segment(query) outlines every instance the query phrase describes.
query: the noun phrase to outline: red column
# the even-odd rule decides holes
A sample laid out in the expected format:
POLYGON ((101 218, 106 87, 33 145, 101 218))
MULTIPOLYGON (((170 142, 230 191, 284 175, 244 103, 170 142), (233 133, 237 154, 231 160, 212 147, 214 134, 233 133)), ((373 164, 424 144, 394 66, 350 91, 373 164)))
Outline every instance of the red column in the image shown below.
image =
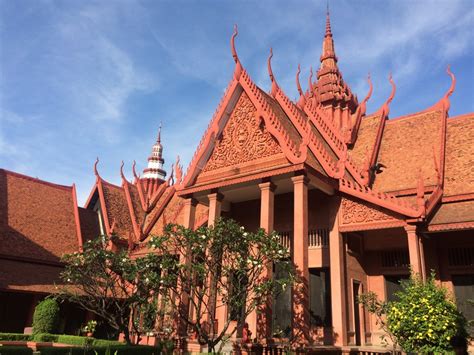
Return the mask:
MULTIPOLYGON (((223 195, 217 192, 208 195, 209 203, 208 226, 213 226, 218 218, 221 216, 222 204, 223 195)), ((223 328, 223 326, 226 320, 226 307, 220 306, 218 305, 221 303, 220 299, 217 295, 213 294, 214 291, 217 292, 217 290, 211 290, 211 298, 214 298, 214 315, 210 318, 215 318, 218 322, 217 332, 220 332, 223 328)))
POLYGON ((413 272, 417 274, 424 280, 426 279, 425 265, 424 260, 423 246, 423 242, 419 234, 417 233, 416 226, 412 225, 406 225, 405 229, 407 236, 409 255, 411 268, 413 272))
MULTIPOLYGON (((264 229, 268 234, 274 231, 274 195, 275 185, 271 182, 265 182, 258 185, 261 192, 260 223, 260 228, 264 229)), ((258 314, 256 310, 249 315, 248 320, 250 330, 256 335, 258 339, 267 339, 271 337, 272 305, 272 298, 269 298, 258 314)), ((262 274, 262 278, 272 278, 273 264, 268 264, 262 274)))
POLYGON ((334 339, 334 345, 342 346, 347 344, 347 314, 345 268, 345 248, 344 237, 339 231, 339 225, 338 218, 340 210, 337 204, 337 210, 333 211, 334 217, 332 228, 331 227, 329 238, 330 266, 331 296, 332 317, 333 333, 335 334, 334 339))
POLYGON ((219 193, 212 193, 208 195, 209 203, 208 225, 210 226, 214 225, 215 221, 220 217, 221 213, 223 195, 219 193))
POLYGON ((308 182, 306 176, 301 175, 292 178, 294 190, 294 217, 293 240, 292 252, 293 256, 293 262, 295 266, 297 275, 297 282, 293 288, 292 300, 293 306, 293 336, 295 343, 303 345, 309 342, 309 308, 308 285, 309 274, 308 267, 308 182))
MULTIPOLYGON (((195 218, 195 214, 197 202, 194 198, 188 198, 184 200, 183 213, 183 218, 182 225, 187 228, 194 229, 195 218)), ((182 293, 180 299, 180 306, 179 304, 181 314, 189 314, 189 293, 182 293)), ((187 324, 184 319, 180 318, 182 320, 178 322, 178 335, 181 337, 187 337, 187 324)), ((180 255, 180 264, 188 264, 192 261, 190 260, 191 252, 186 252, 186 255, 180 255)), ((190 287, 193 285, 186 285, 186 287, 190 287)))

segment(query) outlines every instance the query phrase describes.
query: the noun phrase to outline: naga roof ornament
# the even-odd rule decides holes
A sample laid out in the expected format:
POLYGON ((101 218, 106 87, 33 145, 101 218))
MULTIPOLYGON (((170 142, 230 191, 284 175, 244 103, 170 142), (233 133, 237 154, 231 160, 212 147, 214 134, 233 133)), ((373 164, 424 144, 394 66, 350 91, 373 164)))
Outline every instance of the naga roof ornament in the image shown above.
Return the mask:
POLYGON ((301 72, 300 64, 298 64, 298 67, 296 75, 296 84, 298 92, 300 96, 297 103, 297 107, 303 110, 306 102, 306 100, 300 83, 299 76, 301 72))
POLYGON ((237 81, 239 79, 243 69, 239 59, 237 53, 235 46, 235 38, 238 34, 238 28, 237 24, 235 24, 233 33, 231 37, 231 49, 232 55, 236 64, 236 66, 234 72, 234 77, 237 81))
POLYGON ((275 97, 278 89, 278 86, 274 77, 274 76, 271 65, 271 60, 273 56, 273 52, 272 48, 270 48, 270 52, 267 63, 268 72, 272 83, 271 93, 272 97, 275 97))
POLYGON ((396 86, 394 82, 392 77, 392 73, 390 73, 389 76, 389 81, 392 87, 391 93, 390 95, 378 111, 379 114, 384 117, 388 117, 388 116, 390 109, 390 104, 392 101, 395 95, 396 91, 396 86))
POLYGON ((97 157, 95 162, 93 166, 95 176, 98 178, 100 178, 100 177, 97 167, 99 162, 99 158, 97 157))

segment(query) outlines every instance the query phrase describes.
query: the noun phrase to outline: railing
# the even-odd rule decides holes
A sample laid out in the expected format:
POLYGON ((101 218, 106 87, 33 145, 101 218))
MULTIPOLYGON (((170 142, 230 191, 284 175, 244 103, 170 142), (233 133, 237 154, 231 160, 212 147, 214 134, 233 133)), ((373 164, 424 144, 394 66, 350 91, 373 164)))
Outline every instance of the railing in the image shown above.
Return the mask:
POLYGON ((286 247, 289 251, 291 248, 291 233, 289 232, 280 232, 279 234, 280 240, 280 244, 284 247, 286 247))
POLYGON ((328 247, 329 245, 329 229, 325 228, 320 228, 322 229, 317 229, 309 231, 308 234, 308 247, 311 248, 321 248, 328 247))

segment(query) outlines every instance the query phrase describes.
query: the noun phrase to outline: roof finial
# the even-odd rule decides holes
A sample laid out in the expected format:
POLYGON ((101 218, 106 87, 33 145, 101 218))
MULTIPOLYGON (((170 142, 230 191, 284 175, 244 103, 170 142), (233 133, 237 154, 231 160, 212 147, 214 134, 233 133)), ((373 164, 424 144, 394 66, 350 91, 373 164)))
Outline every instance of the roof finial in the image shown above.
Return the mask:
POLYGON ((269 75, 272 83, 271 94, 274 98, 276 96, 278 87, 275 79, 273 73, 271 65, 271 60, 273 56, 273 52, 272 48, 270 48, 270 52, 267 63, 269 75))
POLYGON ((123 181, 127 181, 127 179, 125 177, 123 170, 124 165, 124 161, 122 159, 120 169, 120 174, 123 181))
POLYGON ((369 91, 363 101, 363 103, 367 103, 371 96, 373 91, 373 85, 371 79, 371 75, 369 71, 368 75, 367 80, 369 84, 369 91))
POLYGON ((159 129, 158 131, 157 142, 160 143, 161 143, 161 135, 162 125, 162 121, 160 121, 159 129))
POLYGON ((389 82, 391 83, 392 89, 391 93, 387 101, 387 104, 390 104, 393 99, 395 95, 396 90, 396 86, 394 82, 392 77, 392 73, 390 71, 389 78, 389 82))
POLYGON ((326 20, 326 30, 325 37, 332 36, 330 21, 329 3, 329 1, 327 1, 327 5, 326 20))
POLYGON ((303 96, 303 92, 301 87, 299 79, 299 75, 301 71, 300 64, 298 64, 298 69, 296 75, 296 81, 297 89, 299 93, 300 96, 303 96))
POLYGON ((310 69, 310 75, 308 81, 309 81, 308 86, 309 84, 308 89, 308 90, 311 94, 312 91, 312 89, 313 83, 312 85, 313 70, 311 66, 310 69))
POLYGON ((231 39, 231 49, 233 58, 236 63, 240 61, 239 60, 235 47, 235 38, 238 34, 238 29, 237 24, 234 24, 234 30, 231 39))
POLYGON ((134 159, 132 166, 132 170, 133 176, 136 178, 134 179, 139 179, 139 178, 136 172, 136 162, 134 159))
POLYGON ((97 157, 95 162, 94 165, 94 174, 97 176, 95 177, 100 177, 98 171, 97 166, 99 162, 99 158, 97 157))
POLYGON ((231 49, 232 55, 236 64, 234 72, 234 78, 238 81, 242 72, 242 66, 238 57, 235 47, 235 38, 238 34, 238 28, 236 23, 234 26, 234 30, 231 39, 231 49))

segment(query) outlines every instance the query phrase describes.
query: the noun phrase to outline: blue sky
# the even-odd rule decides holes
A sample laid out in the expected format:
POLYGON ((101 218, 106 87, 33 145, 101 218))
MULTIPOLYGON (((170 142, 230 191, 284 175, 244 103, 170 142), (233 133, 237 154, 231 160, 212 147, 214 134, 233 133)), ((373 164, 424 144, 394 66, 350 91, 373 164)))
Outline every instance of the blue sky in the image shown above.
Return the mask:
MULTIPOLYGON (((324 33, 326 1, 186 1, 104 0, 98 1, 0 0, 0 167, 61 184, 77 183, 79 202, 83 204, 95 180, 92 168, 96 156, 100 157, 99 171, 106 180, 120 184, 119 163, 124 159, 126 175, 131 179, 131 163, 135 158, 139 171, 144 168, 161 120, 166 168, 180 153, 185 168, 232 75, 234 63, 228 46, 233 24, 238 23, 239 33, 236 44, 240 59, 256 83, 266 90, 270 88, 266 65, 269 48, 274 47, 273 70, 280 85, 291 99, 297 96, 294 80, 297 64, 301 63, 305 83, 310 66, 318 67, 324 33)), ((458 81, 451 102, 450 116, 474 111, 474 4, 473 0, 419 1, 364 1, 330 0, 331 22, 340 68, 346 81, 361 99, 365 96, 368 86, 365 78, 370 70, 374 84, 374 93, 368 105, 368 113, 375 111, 390 94, 388 74, 391 70, 398 88, 391 106, 391 117, 423 110, 437 101, 449 87, 450 81, 444 70, 449 63, 458 81)))

